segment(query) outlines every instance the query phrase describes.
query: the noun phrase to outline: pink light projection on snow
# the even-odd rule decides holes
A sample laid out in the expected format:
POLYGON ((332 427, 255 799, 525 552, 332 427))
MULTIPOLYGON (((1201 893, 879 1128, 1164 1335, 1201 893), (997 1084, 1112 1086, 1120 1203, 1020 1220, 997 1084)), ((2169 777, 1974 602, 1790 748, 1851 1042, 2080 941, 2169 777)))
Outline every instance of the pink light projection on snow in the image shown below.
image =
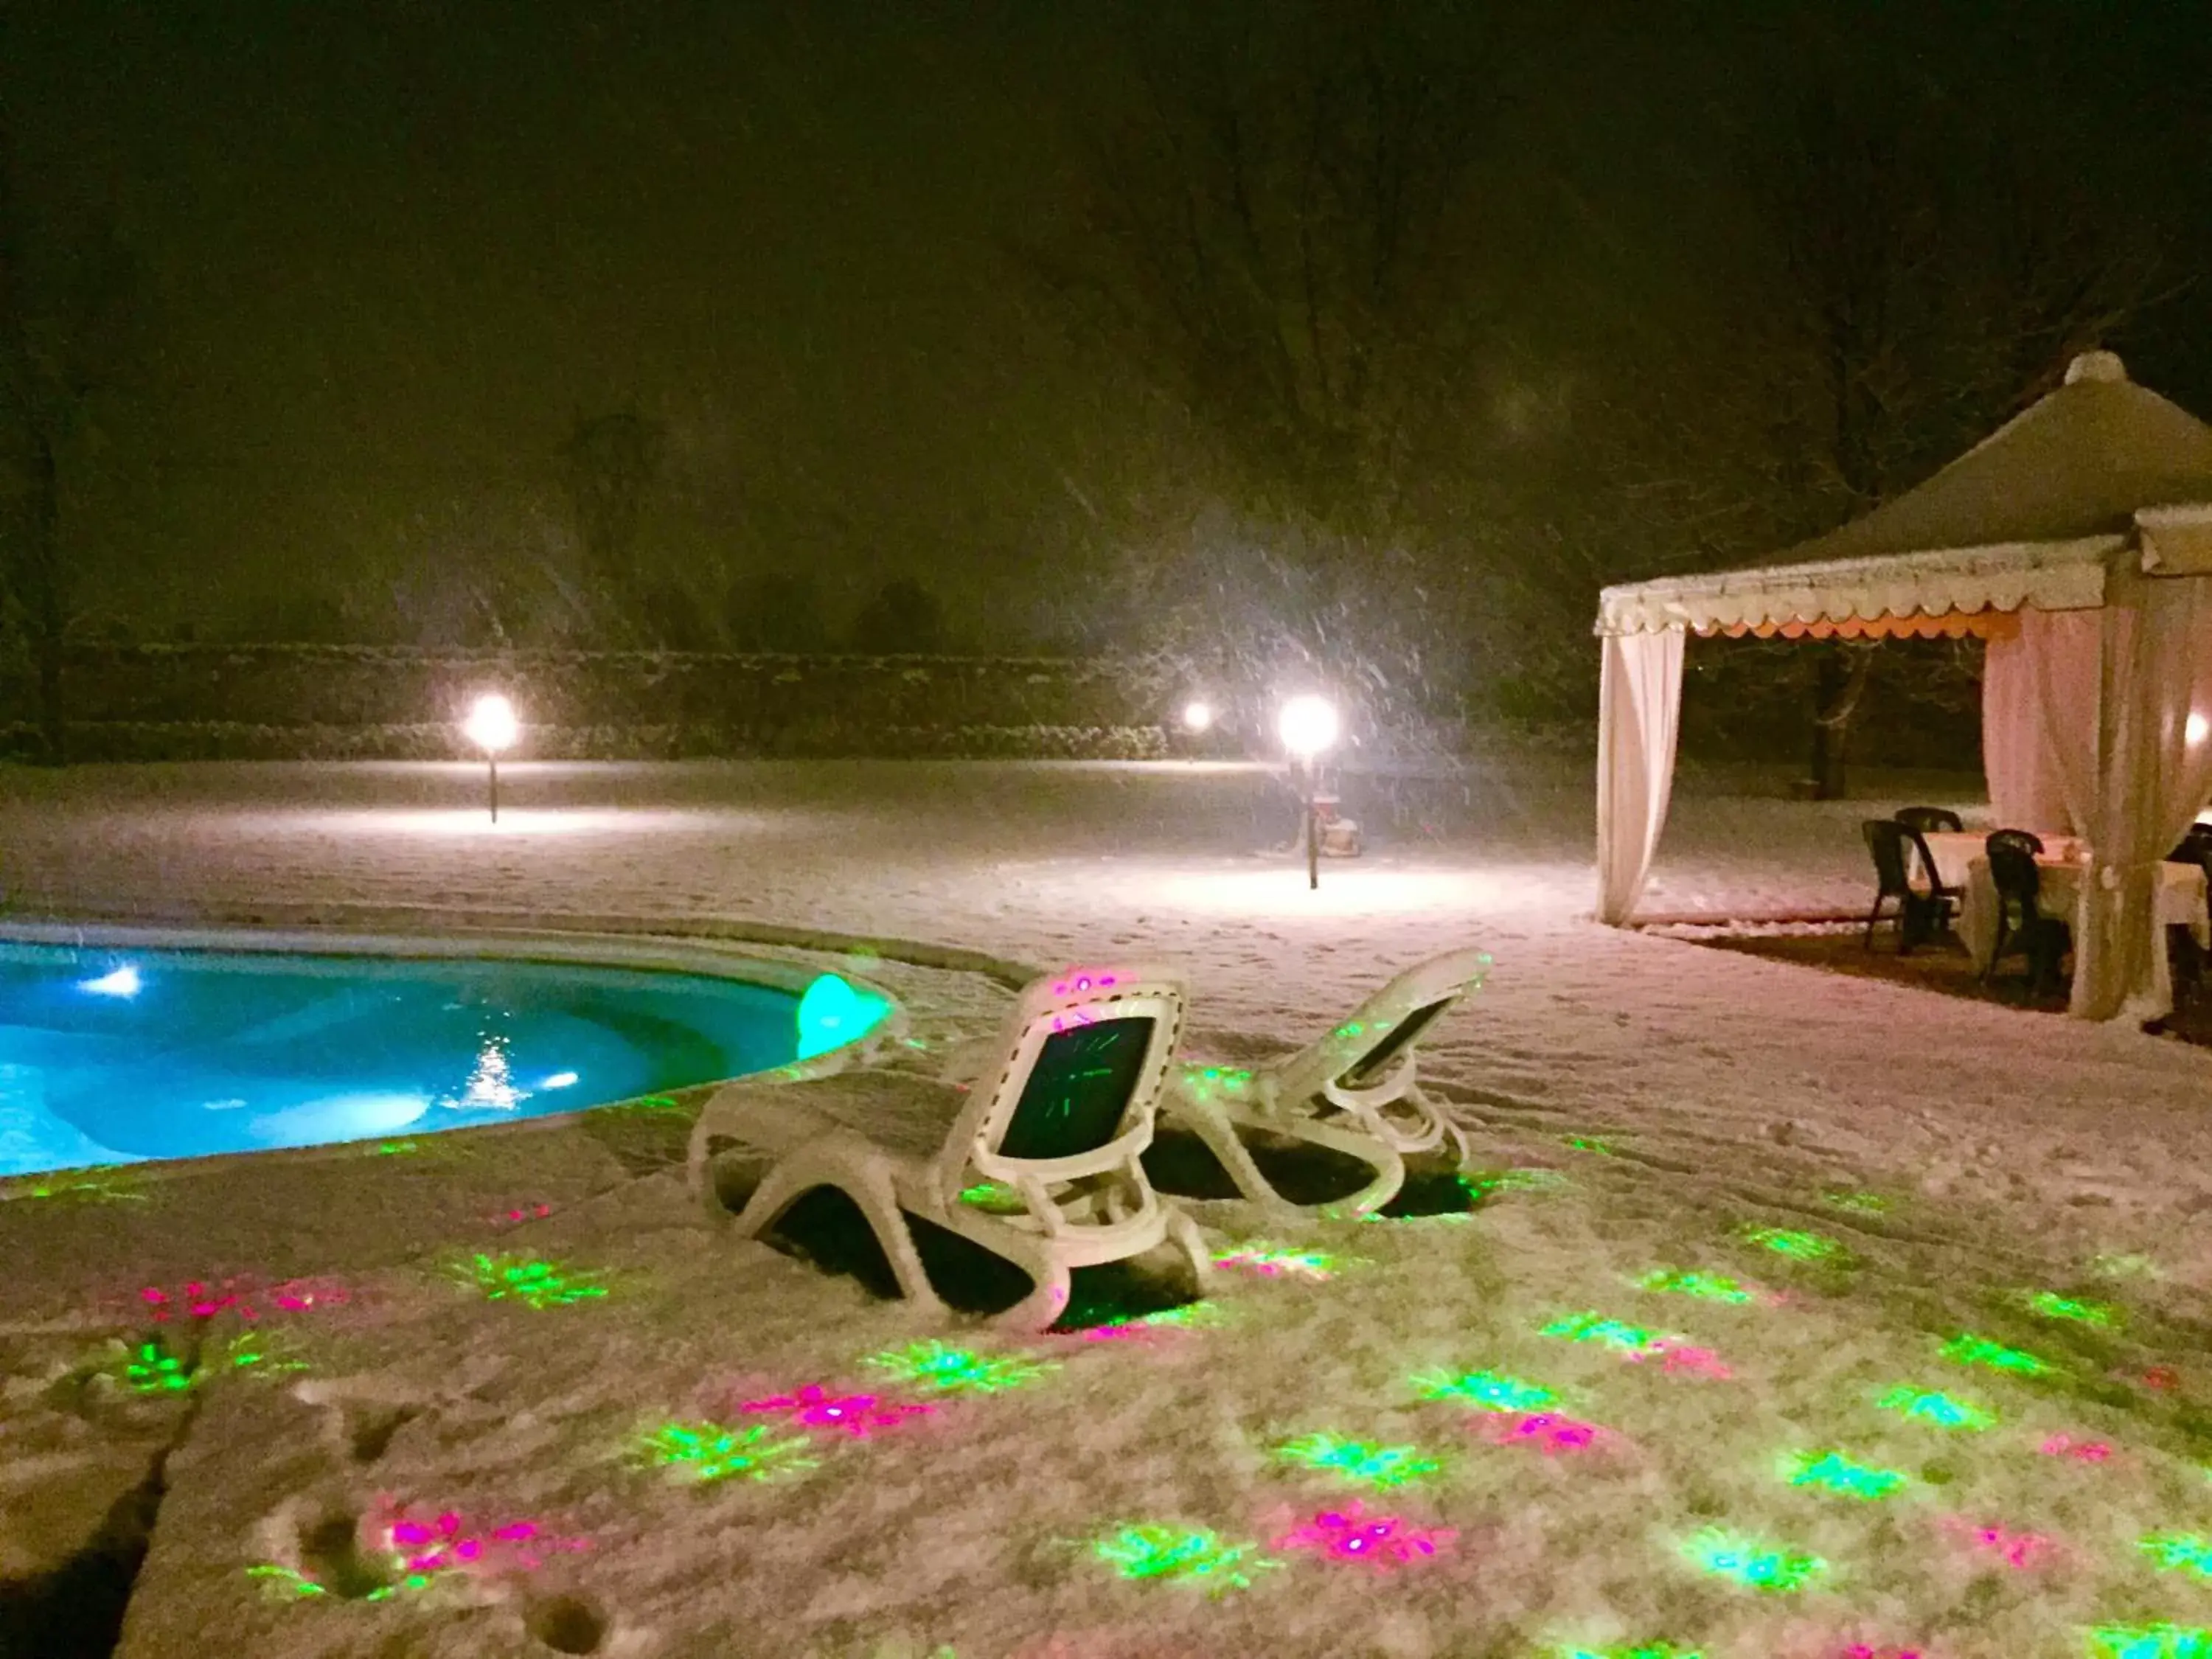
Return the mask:
POLYGON ((2101 1463, 2108 1461, 2114 1455, 2114 1449, 2110 1443, 2100 1441, 2077 1441, 2061 1432, 2048 1437, 2038 1449, 2042 1455, 2090 1463, 2101 1463))
POLYGON ((530 1202, 512 1206, 489 1218, 493 1225, 503 1226, 517 1224, 532 1220, 546 1218, 553 1213, 553 1206, 544 1202, 530 1202))
POLYGON ((342 1306, 350 1299, 345 1289, 328 1282, 308 1279, 289 1279, 259 1291, 252 1278, 231 1278, 216 1284, 201 1280, 187 1281, 173 1291, 156 1285, 143 1286, 137 1294, 139 1303, 149 1310, 155 1324, 182 1318, 205 1320, 228 1311, 249 1323, 262 1317, 264 1308, 291 1314, 342 1306))
POLYGON ((471 1526, 458 1510, 446 1509, 427 1520, 402 1510, 386 1514, 378 1523, 378 1532, 406 1574, 426 1577, 449 1571, 489 1576, 539 1569, 548 1553, 588 1551, 589 1539, 554 1537, 538 1522, 526 1519, 513 1521, 486 1529, 471 1526))
POLYGON ((1117 984, 1117 975, 1113 973, 1083 971, 1079 970, 1055 982, 1052 990, 1054 995, 1062 996, 1089 992, 1095 988, 1111 989, 1117 984))
POLYGON ((1853 1644, 1840 1655, 1840 1659, 1928 1659, 1920 1650, 1888 1647, 1877 1648, 1863 1644, 1853 1644))
POLYGON ((1356 1499, 1342 1510, 1320 1512, 1274 1540, 1276 1548, 1308 1550, 1331 1560, 1361 1563, 1384 1572, 1436 1558, 1448 1550, 1455 1534, 1452 1528, 1419 1527, 1398 1516, 1367 1515, 1356 1499))
POLYGON ((2014 1532, 1994 1524, 1984 1524, 1957 1516, 1944 1517, 1940 1524, 1972 1549, 1996 1556, 2014 1570, 2033 1570, 2051 1565, 2061 1549, 2057 1540, 2046 1534, 2028 1531, 2014 1532))
POLYGON ((873 1395, 833 1395, 819 1384, 808 1384, 793 1394, 741 1402, 738 1409, 747 1413, 781 1414, 805 1426, 834 1430, 860 1438, 867 1438, 912 1419, 933 1413, 935 1407, 927 1404, 884 1401, 873 1395))
POLYGON ((1501 1444, 1532 1445, 1549 1457, 1587 1450, 1612 1437, 1597 1425, 1552 1413, 1537 1413, 1510 1419, 1481 1419, 1492 1439, 1501 1444))
POLYGON ((1666 1374, 1704 1376, 1714 1380, 1732 1380, 1733 1374, 1713 1350, 1681 1343, 1672 1338, 1662 1338, 1649 1347, 1626 1355, 1632 1364, 1656 1358, 1666 1374))

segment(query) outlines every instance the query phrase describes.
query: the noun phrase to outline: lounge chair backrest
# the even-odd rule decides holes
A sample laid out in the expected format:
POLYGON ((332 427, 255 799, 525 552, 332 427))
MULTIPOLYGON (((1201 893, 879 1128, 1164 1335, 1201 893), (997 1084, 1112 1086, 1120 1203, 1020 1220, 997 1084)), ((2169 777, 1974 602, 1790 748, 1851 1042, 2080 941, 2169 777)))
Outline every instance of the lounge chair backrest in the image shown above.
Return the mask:
POLYGON ((939 1158, 938 1174, 949 1195, 958 1192, 970 1167, 995 1178, 1072 1179, 1126 1162, 1150 1144, 1157 1104, 1182 1030, 1185 991, 1181 975, 1163 968, 1083 968, 1043 977, 1026 987, 1003 1025, 993 1070, 974 1081, 969 1101, 939 1158))
POLYGON ((1286 1106, 1332 1091, 1362 1093, 1398 1089, 1416 1063, 1417 1043, 1422 1034, 1465 994, 1479 988, 1492 961, 1488 952, 1472 949, 1448 953, 1417 965, 1399 975, 1369 998, 1334 1030, 1273 1071, 1273 1097, 1286 1106))

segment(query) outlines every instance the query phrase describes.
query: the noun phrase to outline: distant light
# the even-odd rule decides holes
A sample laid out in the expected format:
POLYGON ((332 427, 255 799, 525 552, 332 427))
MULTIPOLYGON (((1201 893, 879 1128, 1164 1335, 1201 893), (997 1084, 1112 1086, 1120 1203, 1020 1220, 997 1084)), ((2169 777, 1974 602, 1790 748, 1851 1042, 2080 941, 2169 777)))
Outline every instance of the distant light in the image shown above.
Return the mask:
POLYGON ((125 964, 103 975, 79 982, 77 988, 88 994, 126 999, 135 997, 142 988, 141 975, 135 965, 125 964))
POLYGON ((2187 716, 2185 731, 2186 743, 2191 746, 2201 744, 2212 727, 2203 714, 2192 712, 2187 716))
POLYGON ((548 1077, 540 1085, 541 1089, 549 1090, 562 1089, 573 1086, 580 1081, 580 1074, 572 1071, 564 1071, 548 1077))
POLYGON ((519 736, 519 720, 511 702, 504 696, 489 693, 477 699, 464 726, 465 733, 477 746, 494 754, 511 746, 519 736))
POLYGON ((1279 732, 1285 747, 1296 757, 1310 759, 1334 745, 1339 734, 1339 718, 1335 708, 1326 698, 1309 694, 1291 698, 1284 705, 1279 718, 1279 732))
POLYGON ((1194 733, 1200 733, 1209 729, 1213 721, 1214 713, 1210 705, 1203 700, 1192 700, 1183 708, 1182 717, 1185 730, 1194 733))

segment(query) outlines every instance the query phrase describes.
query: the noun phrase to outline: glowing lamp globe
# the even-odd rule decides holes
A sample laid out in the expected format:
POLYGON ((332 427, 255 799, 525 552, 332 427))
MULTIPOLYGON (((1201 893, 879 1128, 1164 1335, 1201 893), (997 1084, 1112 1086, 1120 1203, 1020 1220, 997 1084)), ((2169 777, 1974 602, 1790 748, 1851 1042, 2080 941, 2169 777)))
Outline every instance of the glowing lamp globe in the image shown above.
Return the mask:
POLYGON ((2187 715, 2185 726, 2185 744, 2193 747, 2203 743, 2212 725, 2209 725, 2206 716, 2201 713, 2192 712, 2187 715))
POLYGON ((1186 730, 1194 733, 1201 733, 1208 730, 1213 722, 1213 711, 1209 704, 1202 700, 1193 700, 1186 704, 1182 714, 1182 723, 1186 730))
POLYGON ((1339 735, 1339 716, 1334 706, 1326 699, 1311 694, 1289 699, 1279 714, 1279 732, 1285 748, 1294 756, 1308 761, 1334 745, 1339 735))
POLYGON ((512 745, 519 736, 519 721, 513 705, 506 696, 492 693, 477 698, 463 726, 466 737, 481 749, 494 755, 512 745))

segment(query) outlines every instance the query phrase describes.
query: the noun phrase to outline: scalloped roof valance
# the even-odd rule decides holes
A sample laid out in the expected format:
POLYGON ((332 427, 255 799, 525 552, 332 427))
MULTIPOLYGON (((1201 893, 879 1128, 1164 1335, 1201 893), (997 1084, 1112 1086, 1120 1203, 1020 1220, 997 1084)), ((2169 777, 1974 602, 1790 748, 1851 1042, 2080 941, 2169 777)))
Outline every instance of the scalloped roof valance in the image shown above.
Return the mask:
POLYGON ((1596 632, 1607 635, 1685 629, 1699 633, 1917 632, 1911 620, 2013 612, 2026 605, 2045 610, 2094 609, 2103 605, 2108 561, 2128 540, 2118 534, 2061 542, 2015 544, 1803 563, 1659 580, 1607 588, 1601 592, 1596 632))
POLYGON ((2108 352, 2088 352, 2074 360, 2063 385, 1920 485, 1876 509, 1785 554, 1786 564, 1610 587, 1601 596, 1597 632, 1609 635, 1686 627, 1701 632, 1893 632, 1913 618, 1952 618, 1946 629, 1986 631, 1970 618, 1998 617, 2027 605, 2054 611, 2100 606, 2108 556, 2139 534, 2156 570, 2170 575, 2212 572, 2212 528, 2204 522, 2212 498, 2212 427, 2127 378, 2123 364, 2108 352))

